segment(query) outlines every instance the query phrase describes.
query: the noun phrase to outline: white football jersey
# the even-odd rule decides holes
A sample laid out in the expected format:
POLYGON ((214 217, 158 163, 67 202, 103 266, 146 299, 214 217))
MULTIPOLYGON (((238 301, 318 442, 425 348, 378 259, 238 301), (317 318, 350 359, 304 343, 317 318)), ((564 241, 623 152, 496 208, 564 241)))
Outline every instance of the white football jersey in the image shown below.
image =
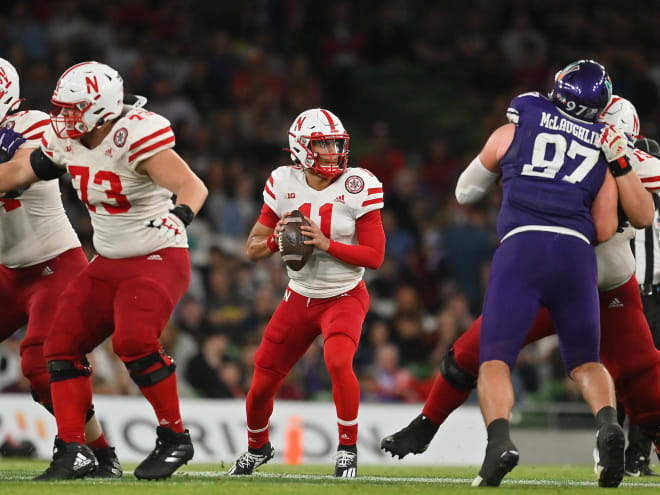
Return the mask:
POLYGON ((88 208, 93 228, 93 242, 97 253, 108 258, 125 258, 145 255, 167 247, 188 247, 186 238, 177 244, 173 238, 157 236, 158 229, 145 227, 145 222, 167 213, 174 206, 171 199, 172 192, 154 183, 148 175, 138 173, 135 168, 143 161, 162 151, 174 147, 175 138, 168 120, 161 116, 141 108, 127 110, 117 121, 101 143, 93 149, 88 149, 79 140, 59 139, 51 129, 44 137, 41 150, 58 166, 65 167, 70 174, 79 198, 88 208))
MULTIPOLYGON (((36 182, 15 199, 0 199, 0 264, 10 268, 20 268, 32 266, 51 259, 68 250, 80 246, 80 242, 67 217, 62 204, 59 181, 36 182)), ((19 149, 38 148, 45 130, 50 129, 50 117, 42 111, 28 110, 9 115, 1 122, 0 127, 9 127, 21 133, 26 140, 19 149)))
MULTIPOLYGON (((292 166, 283 166, 274 170, 268 180, 263 193, 265 203, 280 217, 286 212, 298 209, 314 221, 328 238, 344 244, 357 245, 356 220, 368 212, 383 207, 383 191, 381 182, 369 171, 361 168, 348 168, 332 184, 320 191, 311 188, 307 183, 304 172, 301 168, 292 166)), ((291 289, 304 296, 314 298, 326 298, 339 295, 357 286, 364 274, 364 268, 345 263, 323 251, 315 248, 305 266, 300 271, 293 271, 287 267, 291 289)))
MULTIPOLYGON (((636 264, 630 245, 630 240, 634 238, 636 230, 627 221, 625 226, 618 231, 610 240, 595 247, 598 265, 598 281, 600 290, 608 290, 622 285, 628 281, 636 271, 636 264)), ((651 192, 660 191, 660 160, 638 149, 630 149, 627 155, 633 168, 646 188, 651 192)), ((643 256, 644 250, 643 240, 636 246, 637 257, 643 256)), ((642 283, 644 273, 638 273, 638 282, 642 283)), ((660 271, 660 267, 655 268, 660 271)))

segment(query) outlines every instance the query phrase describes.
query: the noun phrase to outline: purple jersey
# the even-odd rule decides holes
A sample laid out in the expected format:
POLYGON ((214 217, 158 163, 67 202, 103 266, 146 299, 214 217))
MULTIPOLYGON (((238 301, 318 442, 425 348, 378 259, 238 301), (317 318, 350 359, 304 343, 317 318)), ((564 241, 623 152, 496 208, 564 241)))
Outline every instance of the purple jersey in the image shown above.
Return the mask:
POLYGON ((562 112, 547 98, 538 93, 525 93, 513 99, 507 111, 508 120, 516 124, 514 139, 500 163, 503 176, 503 203, 498 219, 498 234, 500 239, 517 227, 536 226, 564 227, 580 233, 593 243, 595 239, 595 228, 591 211, 593 202, 604 180, 607 164, 600 145, 601 132, 605 124, 588 122, 575 119, 562 112))

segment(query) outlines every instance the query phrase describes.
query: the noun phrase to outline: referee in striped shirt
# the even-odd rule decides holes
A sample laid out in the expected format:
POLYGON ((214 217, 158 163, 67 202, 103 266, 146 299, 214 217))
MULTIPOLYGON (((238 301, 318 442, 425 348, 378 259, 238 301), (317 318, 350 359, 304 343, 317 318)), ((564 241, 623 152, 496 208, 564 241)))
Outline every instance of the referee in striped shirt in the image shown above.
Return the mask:
MULTIPOLYGON (((630 242, 636 261, 636 277, 639 283, 644 312, 651 330, 655 346, 660 349, 660 198, 657 194, 653 194, 656 212, 653 224, 645 229, 636 230, 635 238, 630 242)), ((627 475, 638 476, 659 476, 650 467, 651 440, 641 432, 639 426, 632 424, 629 427, 629 444, 625 454, 625 471, 627 475)), ((635 143, 635 147, 660 159, 660 144, 655 140, 647 138, 640 138, 635 143)))

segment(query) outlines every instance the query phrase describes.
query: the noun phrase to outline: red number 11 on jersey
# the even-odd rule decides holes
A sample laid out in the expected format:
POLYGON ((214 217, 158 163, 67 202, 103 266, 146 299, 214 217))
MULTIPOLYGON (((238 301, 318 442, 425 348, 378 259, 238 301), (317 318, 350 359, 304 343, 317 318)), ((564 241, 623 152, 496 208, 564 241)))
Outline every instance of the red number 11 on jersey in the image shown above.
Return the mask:
MULTIPOLYGON (((318 215, 321 217, 320 230, 329 240, 331 235, 331 220, 333 207, 333 203, 327 203, 322 205, 319 209, 318 215)), ((309 218, 311 217, 311 203, 304 203, 298 209, 303 212, 303 214, 309 218)))

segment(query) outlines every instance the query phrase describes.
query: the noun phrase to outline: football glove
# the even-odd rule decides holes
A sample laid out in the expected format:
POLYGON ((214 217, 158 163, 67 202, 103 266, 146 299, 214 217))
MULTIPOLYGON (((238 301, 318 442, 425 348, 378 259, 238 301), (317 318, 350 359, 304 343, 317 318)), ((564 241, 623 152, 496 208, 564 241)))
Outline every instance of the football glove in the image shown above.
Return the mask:
POLYGON ((21 144, 25 143, 25 138, 19 133, 8 127, 2 127, 0 130, 0 163, 2 163, 10 160, 21 144))
POLYGON ((624 133, 613 125, 609 125, 603 131, 601 139, 601 148, 612 173, 615 178, 625 175, 633 170, 626 155, 627 147, 627 138, 624 133))
POLYGON ((184 234, 186 227, 193 221, 194 214, 190 208, 184 204, 180 204, 157 218, 145 221, 145 226, 149 228, 154 228, 158 229, 157 236, 169 239, 173 238, 176 244, 184 241, 184 234))

